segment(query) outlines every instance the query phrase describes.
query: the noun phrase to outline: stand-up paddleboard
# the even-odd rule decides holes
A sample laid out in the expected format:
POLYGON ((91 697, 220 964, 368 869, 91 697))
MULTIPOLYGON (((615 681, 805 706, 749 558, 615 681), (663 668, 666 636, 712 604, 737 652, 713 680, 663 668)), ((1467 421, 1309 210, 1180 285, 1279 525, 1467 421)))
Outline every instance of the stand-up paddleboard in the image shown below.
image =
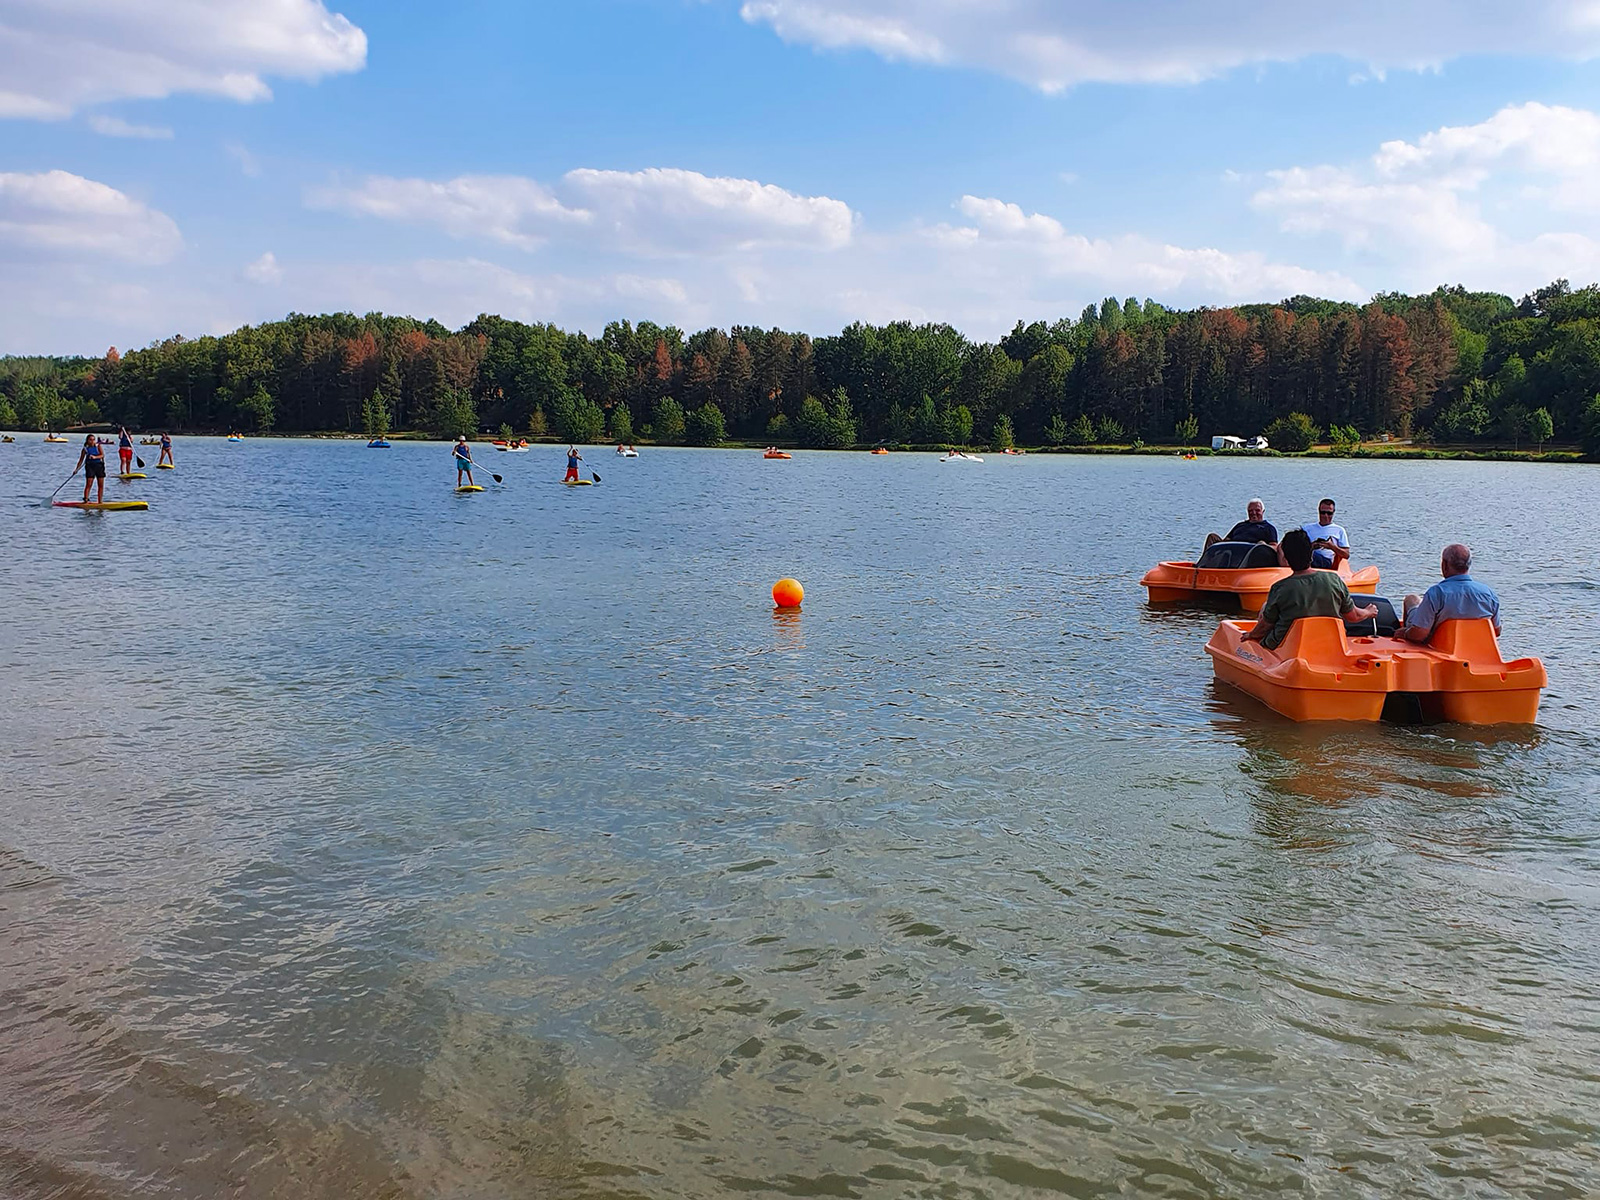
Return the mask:
POLYGON ((119 480, 126 481, 138 480, 147 478, 146 474, 142 472, 130 472, 128 473, 120 473, 116 476, 119 480))
POLYGON ((122 511, 147 510, 149 506, 147 501, 112 501, 108 502, 62 501, 53 501, 54 507, 101 511, 122 511))
POLYGON ((157 463, 157 469, 171 470, 175 469, 175 464, 169 463, 157 463))
POLYGON ((457 493, 472 493, 485 491, 485 487, 480 485, 462 485, 455 488, 457 493))
POLYGON ((592 486, 594 481, 590 480, 564 480, 562 481, 565 486, 592 486))

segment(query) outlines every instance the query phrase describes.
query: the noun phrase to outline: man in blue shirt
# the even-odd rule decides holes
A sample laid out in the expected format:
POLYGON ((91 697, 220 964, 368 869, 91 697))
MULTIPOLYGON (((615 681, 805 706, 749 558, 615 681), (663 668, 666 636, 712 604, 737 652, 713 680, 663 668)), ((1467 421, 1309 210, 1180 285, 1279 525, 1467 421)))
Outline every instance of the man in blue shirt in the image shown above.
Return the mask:
POLYGON ((1426 643, 1440 622, 1459 619, 1490 618, 1497 636, 1501 629, 1497 596, 1490 588, 1475 581, 1470 577, 1471 551, 1465 544, 1446 545, 1441 554, 1441 581, 1435 584, 1422 596, 1409 595, 1404 600, 1405 622, 1402 636, 1410 642, 1426 643))

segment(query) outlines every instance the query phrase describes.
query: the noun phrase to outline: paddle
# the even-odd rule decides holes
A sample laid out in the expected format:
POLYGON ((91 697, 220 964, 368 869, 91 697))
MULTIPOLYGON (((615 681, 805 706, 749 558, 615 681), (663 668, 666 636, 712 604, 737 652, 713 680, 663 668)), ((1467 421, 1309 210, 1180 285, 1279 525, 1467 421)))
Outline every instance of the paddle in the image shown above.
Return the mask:
POLYGON ((591 474, 593 482, 597 484, 601 482, 601 477, 591 467, 591 474))
POLYGON ((51 506, 56 496, 62 488, 76 476, 79 467, 75 466, 71 474, 60 484, 46 501, 42 502, 41 507, 51 506))

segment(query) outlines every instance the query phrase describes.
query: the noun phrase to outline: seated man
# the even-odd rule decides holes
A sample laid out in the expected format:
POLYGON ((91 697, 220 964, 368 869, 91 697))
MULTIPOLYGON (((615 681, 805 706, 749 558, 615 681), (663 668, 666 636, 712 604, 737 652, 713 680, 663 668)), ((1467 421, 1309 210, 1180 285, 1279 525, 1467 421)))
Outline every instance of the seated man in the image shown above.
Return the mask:
POLYGON ((1209 533, 1204 544, 1207 549, 1219 541, 1277 544, 1278 534, 1274 526, 1264 520, 1264 503, 1258 498, 1252 498, 1247 503, 1247 519, 1236 524, 1225 536, 1209 533))
POLYGON ((1443 578, 1422 596, 1408 595, 1404 601, 1405 622, 1401 635, 1408 641, 1422 643, 1428 641, 1437 625, 1448 620, 1489 618, 1497 635, 1501 632, 1497 595, 1489 588, 1475 581, 1470 577, 1471 551, 1465 544, 1446 545, 1441 554, 1440 570, 1443 578))
POLYGON ((1312 541, 1303 529, 1290 530, 1282 539, 1280 551, 1293 573, 1272 586, 1255 626, 1243 635, 1244 641, 1260 641, 1265 648, 1272 649, 1281 644, 1295 621, 1303 617, 1340 616, 1349 625, 1374 618, 1378 612, 1376 606, 1356 607, 1342 578, 1336 574, 1312 569, 1312 541))
POLYGON ((1319 520, 1313 524, 1309 522, 1302 526, 1312 543, 1314 553, 1312 565, 1324 568, 1336 568, 1339 563, 1350 558, 1350 549, 1345 529, 1333 521, 1335 501, 1324 497, 1319 503, 1319 520))

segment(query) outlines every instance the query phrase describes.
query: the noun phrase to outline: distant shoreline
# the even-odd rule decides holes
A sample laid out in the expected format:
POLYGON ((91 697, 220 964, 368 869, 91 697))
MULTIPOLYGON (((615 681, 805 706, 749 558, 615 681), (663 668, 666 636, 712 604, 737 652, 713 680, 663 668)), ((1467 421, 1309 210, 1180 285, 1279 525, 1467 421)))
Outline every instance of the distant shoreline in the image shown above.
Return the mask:
MULTIPOLYGON (((1303 452, 1244 450, 1215 451, 1207 447, 1117 444, 1069 446, 1019 446, 1023 456, 1060 455, 1175 457, 1192 454, 1197 458, 1236 459, 1267 458, 1439 461, 1474 461, 1564 463, 1585 463, 1580 449, 1573 445, 1546 446, 1542 449, 1475 448, 1467 446, 1421 446, 1409 443, 1374 443, 1347 450, 1322 445, 1303 452)), ((841 448, 803 447, 792 441, 728 440, 715 447, 667 446, 640 438, 629 444, 649 448, 691 448, 757 451, 774 444, 787 451, 814 449, 831 453, 866 453, 878 444, 866 443, 841 448)), ((267 439, 368 442, 368 435, 325 431, 272 431, 242 435, 247 440, 267 439)), ((945 454, 951 448, 946 444, 882 444, 891 453, 945 454)), ((418 431, 400 431, 382 435, 387 441, 448 443, 449 439, 418 431)), ((225 431, 172 432, 175 441, 187 437, 227 438, 225 431)), ((116 427, 82 427, 61 431, 64 436, 114 432, 116 427)), ((529 446, 562 447, 568 442, 545 436, 527 439, 529 446)), ((963 448, 972 452, 1000 455, 1002 450, 975 444, 963 448)), ((17 438, 45 437, 44 431, 4 431, 17 438)), ((497 439, 490 433, 469 438, 471 444, 486 445, 497 439)), ((606 441, 583 444, 587 446, 612 447, 616 443, 606 441)), ((134 437, 148 437, 151 433, 134 431, 134 437)))

